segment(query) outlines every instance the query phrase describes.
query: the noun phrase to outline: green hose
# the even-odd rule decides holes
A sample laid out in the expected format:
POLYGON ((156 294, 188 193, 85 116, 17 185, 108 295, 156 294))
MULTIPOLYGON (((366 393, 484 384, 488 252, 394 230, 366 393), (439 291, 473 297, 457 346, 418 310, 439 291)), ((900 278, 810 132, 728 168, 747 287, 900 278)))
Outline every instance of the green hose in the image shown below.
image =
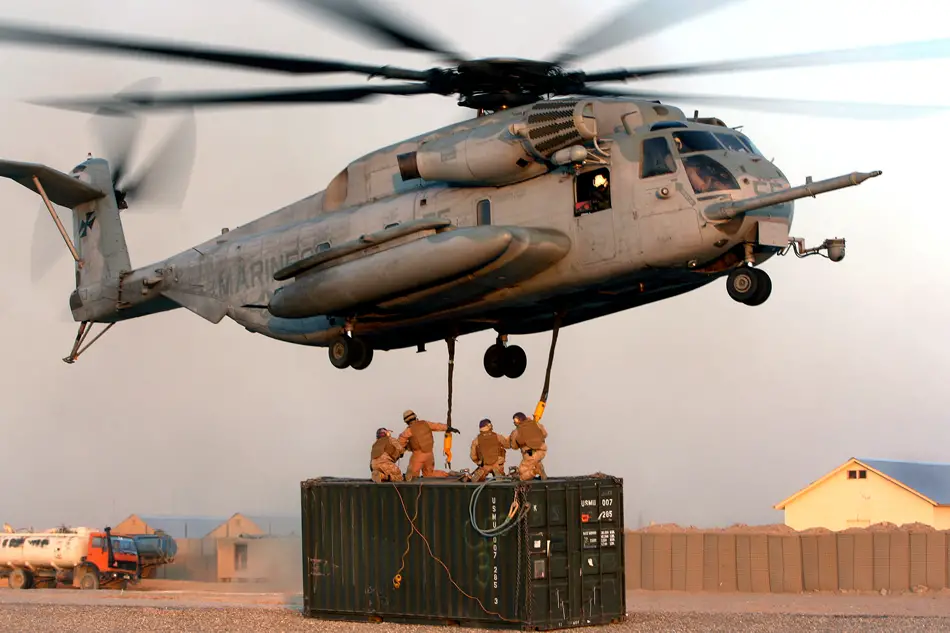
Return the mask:
POLYGON ((512 516, 508 516, 501 524, 494 528, 487 529, 483 529, 478 526, 475 515, 475 510, 478 498, 482 491, 491 483, 498 483, 497 481, 493 482, 486 481, 486 482, 478 486, 472 495, 469 506, 470 521, 473 528, 481 535, 487 538, 491 538, 505 534, 515 527, 520 520, 525 517, 531 506, 527 504, 512 516))

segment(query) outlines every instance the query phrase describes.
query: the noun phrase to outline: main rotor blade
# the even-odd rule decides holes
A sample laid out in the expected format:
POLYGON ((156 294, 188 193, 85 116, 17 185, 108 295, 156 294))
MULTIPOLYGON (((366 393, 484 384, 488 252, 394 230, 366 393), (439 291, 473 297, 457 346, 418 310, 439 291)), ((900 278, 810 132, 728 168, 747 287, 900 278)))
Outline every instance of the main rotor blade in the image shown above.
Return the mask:
POLYGON ((136 178, 121 186, 129 203, 129 209, 141 210, 140 204, 150 205, 155 204, 177 209, 181 204, 187 191, 195 157, 197 135, 195 117, 193 111, 189 111, 186 117, 166 141, 139 170, 136 178))
POLYGON ((554 58, 554 63, 560 65, 604 52, 625 43, 640 39, 741 0, 642 0, 626 7, 615 13, 582 36, 577 38, 554 58))
POLYGON ((429 36, 411 28, 402 21, 378 6, 370 6, 363 0, 280 0, 286 4, 293 4, 311 14, 322 12, 358 28, 378 41, 396 45, 406 49, 439 54, 442 58, 458 63, 464 61, 464 58, 429 36))
POLYGON ((360 101, 372 96, 389 95, 404 95, 437 94, 427 86, 419 84, 399 84, 388 86, 344 87, 319 89, 271 90, 248 92, 194 93, 165 94, 159 95, 147 94, 125 95, 121 98, 97 97, 78 99, 32 100, 32 104, 82 111, 94 110, 101 108, 130 109, 161 109, 230 104, 342 103, 360 101))
MULTIPOLYGON (((118 111, 108 108, 99 108, 90 122, 91 129, 102 147, 102 154, 109 163, 112 174, 113 188, 120 181, 128 169, 130 157, 140 130, 142 122, 140 118, 126 111, 118 111)), ((116 93, 115 97, 120 98, 124 95, 139 92, 153 93, 160 83, 159 78, 146 78, 130 85, 116 93)))
POLYGON ((252 51, 225 50, 199 47, 185 44, 150 42, 137 42, 127 39, 109 38, 51 30, 0 24, 0 41, 59 46, 106 51, 128 52, 168 57, 183 60, 198 61, 293 74, 310 74, 348 72, 405 80, 425 80, 427 72, 393 67, 381 67, 330 60, 279 55, 252 51))
POLYGON ((932 59, 950 57, 950 38, 902 43, 814 52, 715 62, 626 69, 608 70, 582 74, 583 80, 588 82, 619 81, 636 78, 753 70, 759 70, 869 62, 932 59))
POLYGON ((748 110, 828 117, 839 117, 852 119, 881 120, 897 117, 922 116, 950 111, 950 105, 937 105, 929 106, 894 104, 877 104, 873 103, 800 100, 777 98, 751 97, 638 91, 634 92, 624 92, 588 87, 575 93, 580 95, 630 97, 671 103, 706 104, 748 110))

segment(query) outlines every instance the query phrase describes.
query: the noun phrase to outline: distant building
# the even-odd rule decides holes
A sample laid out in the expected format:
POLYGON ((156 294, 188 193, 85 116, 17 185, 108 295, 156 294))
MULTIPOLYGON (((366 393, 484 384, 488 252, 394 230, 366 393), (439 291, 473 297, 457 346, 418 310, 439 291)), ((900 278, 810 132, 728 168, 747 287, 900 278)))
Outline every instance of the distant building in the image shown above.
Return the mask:
POLYGON ((174 538, 178 549, 175 562, 156 571, 157 577, 209 581, 253 582, 272 581, 289 582, 299 578, 301 520, 299 516, 265 516, 236 513, 229 517, 131 515, 113 527, 114 533, 131 535, 150 534, 160 531, 174 538))
POLYGON ((950 529, 950 464, 943 464, 876 459, 852 458, 775 506, 779 510, 784 510, 785 524, 797 530, 820 527, 836 531, 883 522, 889 522, 898 525, 917 522, 939 529, 950 529))

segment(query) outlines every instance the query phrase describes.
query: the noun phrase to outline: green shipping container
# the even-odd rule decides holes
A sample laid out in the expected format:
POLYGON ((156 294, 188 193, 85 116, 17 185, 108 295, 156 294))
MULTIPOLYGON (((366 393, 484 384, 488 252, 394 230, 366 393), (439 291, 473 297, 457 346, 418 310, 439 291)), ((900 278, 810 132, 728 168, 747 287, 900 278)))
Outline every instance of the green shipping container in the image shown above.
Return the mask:
POLYGON ((429 478, 409 482, 376 484, 368 480, 322 478, 301 483, 304 614, 308 617, 350 620, 373 620, 539 630, 549 630, 620 622, 625 619, 624 546, 622 480, 606 475, 528 481, 494 480, 481 484, 429 478))

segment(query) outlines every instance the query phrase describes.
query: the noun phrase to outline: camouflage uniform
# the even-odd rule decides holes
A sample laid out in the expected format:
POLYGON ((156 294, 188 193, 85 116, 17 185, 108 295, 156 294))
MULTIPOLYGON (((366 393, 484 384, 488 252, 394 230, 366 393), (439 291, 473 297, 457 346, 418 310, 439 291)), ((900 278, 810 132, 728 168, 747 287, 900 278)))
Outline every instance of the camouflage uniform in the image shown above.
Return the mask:
POLYGON ((404 481, 403 475, 396 463, 401 457, 404 452, 403 448, 392 438, 389 431, 381 428, 377 433, 377 441, 372 445, 370 467, 372 480, 378 483, 385 481, 404 481))
POLYGON ((480 424, 480 433, 471 443, 470 458, 478 467, 471 476, 471 481, 477 482, 485 480, 489 474, 499 477, 504 476, 504 472, 506 457, 506 449, 510 448, 509 438, 501 434, 493 432, 490 421, 484 419, 480 424))
POLYGON ((547 432, 543 425, 538 422, 519 413, 515 417, 516 427, 509 437, 511 449, 521 448, 522 460, 518 468, 520 480, 530 480, 537 476, 546 477, 542 462, 547 452, 546 442, 547 432), (521 416, 521 422, 518 421, 518 416, 521 416))
POLYGON ((401 448, 410 450, 412 453, 406 473, 406 480, 411 479, 420 475, 424 477, 447 477, 449 473, 439 470, 435 470, 433 432, 443 432, 448 429, 447 425, 418 419, 413 411, 409 410, 403 413, 407 427, 399 437, 398 442, 401 448))

